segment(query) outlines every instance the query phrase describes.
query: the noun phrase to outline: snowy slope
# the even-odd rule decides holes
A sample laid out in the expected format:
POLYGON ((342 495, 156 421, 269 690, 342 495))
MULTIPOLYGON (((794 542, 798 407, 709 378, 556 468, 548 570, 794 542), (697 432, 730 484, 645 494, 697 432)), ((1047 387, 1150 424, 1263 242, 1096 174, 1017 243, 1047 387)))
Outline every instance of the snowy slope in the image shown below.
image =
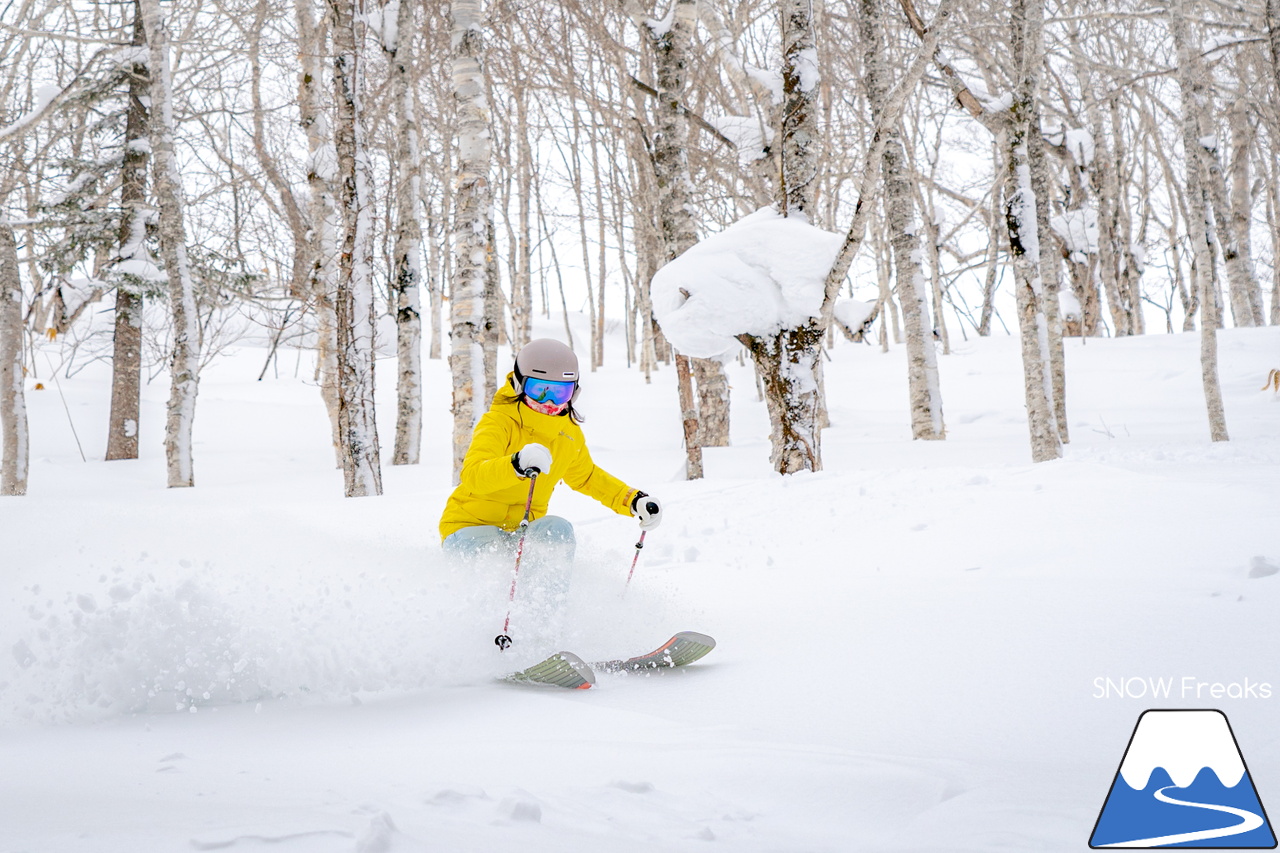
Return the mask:
MULTIPOLYGON (((833 427, 824 434, 824 473, 780 478, 768 471, 767 421, 748 367, 732 365, 734 447, 707 451, 707 479, 685 483, 672 369, 645 385, 611 340, 609 366, 588 377, 581 401, 594 457, 607 469, 664 499, 669 518, 649 538, 630 590, 622 595, 636 534, 635 523, 561 488, 552 509, 575 520, 581 547, 562 629, 513 624, 518 648, 501 656, 491 646, 505 610, 507 567, 461 570, 440 560, 435 526, 448 489, 447 379, 442 363, 430 363, 424 466, 384 469, 384 498, 344 500, 308 358, 292 352, 259 384, 262 350, 247 349, 212 365, 202 382, 196 420, 196 490, 165 490, 161 441, 166 381, 145 389, 142 461, 101 463, 109 388, 100 365, 59 381, 89 462, 81 462, 57 388, 29 392, 33 446, 30 496, 0 504, 0 853, 183 851, 655 850, 850 851, 1083 850, 1138 714, 1147 707, 1220 707, 1228 714, 1263 803, 1280 803, 1278 613, 1280 549, 1280 400, 1257 388, 1280 359, 1280 328, 1222 333, 1222 379, 1231 443, 1209 443, 1193 335, 1067 343, 1072 442, 1063 461, 1030 465, 1015 339, 965 341, 940 362, 948 441, 910 441, 903 353, 841 343, 826 368, 833 427), (591 659, 643 652, 681 628, 712 633, 720 647, 689 670, 646 678, 602 676, 597 690, 568 692, 498 685, 492 676, 563 646, 591 659), (1270 698, 1213 698, 1213 684, 1270 683, 1270 698), (1170 697, 1133 696, 1147 678, 1173 679, 1170 697), (1105 696, 1106 678, 1131 690, 1105 696)), ((383 433, 394 415, 393 361, 382 362, 383 433)))

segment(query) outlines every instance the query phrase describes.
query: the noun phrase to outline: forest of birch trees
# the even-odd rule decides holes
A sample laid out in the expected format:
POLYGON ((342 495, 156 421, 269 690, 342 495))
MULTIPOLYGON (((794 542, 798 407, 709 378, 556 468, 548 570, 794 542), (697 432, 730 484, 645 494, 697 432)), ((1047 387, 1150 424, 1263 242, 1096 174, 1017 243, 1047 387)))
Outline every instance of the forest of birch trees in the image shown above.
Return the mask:
POLYGON ((1280 322, 1280 0, 1125 0, 1102 7, 1073 0, 560 0, 0 0, 0 494, 25 494, 30 450, 24 400, 36 383, 110 364, 108 445, 83 451, 110 460, 138 458, 140 442, 164 441, 169 487, 199 483, 191 441, 201 371, 233 344, 261 346, 264 376, 281 349, 302 350, 326 412, 347 496, 380 494, 382 464, 417 464, 423 452, 422 373, 429 360, 448 360, 455 477, 472 429, 508 368, 497 349, 527 343, 537 316, 559 323, 587 371, 617 359, 644 380, 669 369, 679 378, 670 408, 683 420, 689 477, 700 476, 700 448, 728 443, 728 385, 721 360, 686 357, 653 318, 649 285, 656 273, 705 237, 766 206, 843 237, 819 312, 798 327, 742 336, 736 357, 755 365, 758 395, 769 408, 775 470, 820 470, 825 407, 822 350, 842 346, 905 348, 912 437, 946 440, 940 362, 958 339, 1007 334, 1020 340, 1032 460, 1062 456, 1070 397, 1064 338, 1187 332, 1199 334, 1208 438, 1229 439, 1217 378, 1217 330, 1280 322), (140 391, 155 380, 169 384, 164 436, 139 435, 140 391), (374 366, 396 382, 394 421, 374 417, 374 366), (855 319, 833 308, 840 295, 868 304, 855 319), (581 312, 590 334, 575 335, 568 317, 581 312), (605 353, 606 334, 626 340, 605 353))

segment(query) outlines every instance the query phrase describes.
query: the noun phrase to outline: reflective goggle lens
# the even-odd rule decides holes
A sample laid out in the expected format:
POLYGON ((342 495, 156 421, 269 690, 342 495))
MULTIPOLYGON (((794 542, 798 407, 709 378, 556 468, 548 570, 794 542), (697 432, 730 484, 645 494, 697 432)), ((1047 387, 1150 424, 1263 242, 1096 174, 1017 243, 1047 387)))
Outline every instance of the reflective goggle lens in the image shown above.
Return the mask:
POLYGON ((545 380, 531 377, 524 380, 523 392, 527 399, 540 403, 548 403, 559 406, 569 403, 572 399, 576 383, 572 382, 545 380))

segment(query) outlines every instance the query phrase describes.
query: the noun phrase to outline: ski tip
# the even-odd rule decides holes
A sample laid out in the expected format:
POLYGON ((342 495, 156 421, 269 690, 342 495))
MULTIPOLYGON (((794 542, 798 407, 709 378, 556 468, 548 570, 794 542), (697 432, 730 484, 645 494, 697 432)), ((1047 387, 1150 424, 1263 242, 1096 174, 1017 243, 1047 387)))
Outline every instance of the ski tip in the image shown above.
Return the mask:
POLYGON ((713 650, 716 646, 716 640, 709 635, 694 631, 681 631, 674 636, 672 640, 681 639, 698 643, 707 646, 713 650))
POLYGON ((508 675, 504 680, 525 683, 531 683, 571 689, 587 689, 595 684, 595 675, 590 666, 584 662, 576 655, 570 652, 557 652, 541 662, 519 672, 508 675))
POLYGON ((575 689, 588 689, 594 686, 596 682, 595 673, 589 665, 575 654, 565 651, 558 653, 560 658, 568 664, 581 683, 570 685, 575 689))

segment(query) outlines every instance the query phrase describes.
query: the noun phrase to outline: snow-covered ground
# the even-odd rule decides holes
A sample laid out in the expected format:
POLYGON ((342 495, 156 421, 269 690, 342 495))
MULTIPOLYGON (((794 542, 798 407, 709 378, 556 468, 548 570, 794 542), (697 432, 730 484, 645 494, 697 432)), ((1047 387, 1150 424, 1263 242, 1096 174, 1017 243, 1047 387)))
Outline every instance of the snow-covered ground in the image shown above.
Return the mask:
MULTIPOLYGON (((202 850, 345 851, 1011 851, 1084 849, 1135 722, 1146 707, 1220 708, 1228 715, 1263 803, 1280 812, 1280 575, 1266 574, 1280 563, 1280 399, 1259 389, 1270 368, 1280 367, 1280 327, 1221 334, 1221 372, 1231 443, 1209 443, 1194 335, 1067 343, 1071 444, 1060 462, 1030 464, 1015 338, 964 341, 940 361, 948 440, 910 441, 904 353, 840 343, 826 369, 833 427, 824 433, 824 473, 783 479, 769 472, 766 416, 748 367, 732 364, 734 447, 707 451, 707 479, 685 483, 673 370, 645 385, 612 339, 608 366, 587 377, 581 403, 595 460, 665 502, 666 522, 651 534, 625 597, 636 525, 561 487, 551 507, 576 522, 581 546, 561 632, 513 623, 517 647, 502 655, 491 645, 506 608, 507 567, 461 569, 442 561, 435 527, 448 490, 448 386, 443 363, 429 363, 425 465, 384 469, 385 497, 344 500, 308 355, 291 351, 258 383, 264 351, 247 347, 213 364, 202 380, 196 421, 196 489, 166 490, 161 446, 166 380, 145 388, 142 460, 102 463, 109 387, 101 364, 28 393, 33 439, 30 495, 0 501, 0 853, 127 853, 202 850), (649 677, 601 676, 597 690, 565 691, 500 684, 494 676, 564 647, 590 660, 644 652, 682 628, 713 634, 719 648, 689 669, 649 677), (1171 696, 1153 698, 1140 679, 1167 679, 1171 696), (81 461, 61 392, 90 462, 81 461)), ((380 398, 384 438, 392 434, 394 361, 384 361, 380 398)))

